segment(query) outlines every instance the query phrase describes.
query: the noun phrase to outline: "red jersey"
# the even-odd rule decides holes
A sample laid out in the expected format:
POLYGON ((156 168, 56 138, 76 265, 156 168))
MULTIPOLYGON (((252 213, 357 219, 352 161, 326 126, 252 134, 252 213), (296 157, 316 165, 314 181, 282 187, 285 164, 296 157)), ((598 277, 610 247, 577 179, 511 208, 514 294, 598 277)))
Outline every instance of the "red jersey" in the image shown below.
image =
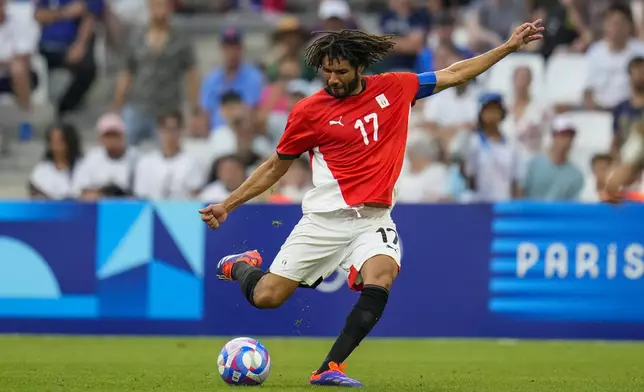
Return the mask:
POLYGON ((419 77, 413 73, 386 73, 379 75, 364 77, 365 85, 361 94, 339 99, 322 90, 298 102, 290 113, 284 133, 277 147, 277 152, 281 159, 293 159, 308 151, 310 155, 314 189, 307 193, 302 203, 304 213, 313 212, 325 212, 372 203, 393 206, 395 199, 395 188, 402 169, 407 137, 410 112, 419 88, 419 77))

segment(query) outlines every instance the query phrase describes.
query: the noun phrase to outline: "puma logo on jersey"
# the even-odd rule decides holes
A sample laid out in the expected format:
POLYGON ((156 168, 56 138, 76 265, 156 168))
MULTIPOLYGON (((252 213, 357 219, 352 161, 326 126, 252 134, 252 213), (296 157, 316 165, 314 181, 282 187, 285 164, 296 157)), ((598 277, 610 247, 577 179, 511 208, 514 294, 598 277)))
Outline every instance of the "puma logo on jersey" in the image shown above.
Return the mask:
POLYGON ((342 116, 338 119, 340 120, 333 120, 329 121, 329 125, 339 125, 344 126, 344 124, 342 122, 342 116))
POLYGON ((390 104, 388 100, 384 94, 380 94, 375 98, 380 107, 383 109, 389 106, 390 104))

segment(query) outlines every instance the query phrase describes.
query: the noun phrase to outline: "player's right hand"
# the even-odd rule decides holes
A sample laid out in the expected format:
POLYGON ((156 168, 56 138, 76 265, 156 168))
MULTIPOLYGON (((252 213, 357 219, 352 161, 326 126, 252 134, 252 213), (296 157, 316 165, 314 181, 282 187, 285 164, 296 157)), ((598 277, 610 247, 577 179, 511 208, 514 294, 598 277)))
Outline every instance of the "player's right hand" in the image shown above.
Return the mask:
POLYGON ((214 230, 218 228, 227 218, 227 211, 222 204, 211 204, 204 208, 199 210, 202 219, 210 228, 214 230))
POLYGON ((531 23, 525 23, 516 28, 507 42, 512 51, 517 51, 522 50, 525 46, 531 42, 543 39, 543 33, 545 29, 542 24, 542 20, 538 19, 531 23))

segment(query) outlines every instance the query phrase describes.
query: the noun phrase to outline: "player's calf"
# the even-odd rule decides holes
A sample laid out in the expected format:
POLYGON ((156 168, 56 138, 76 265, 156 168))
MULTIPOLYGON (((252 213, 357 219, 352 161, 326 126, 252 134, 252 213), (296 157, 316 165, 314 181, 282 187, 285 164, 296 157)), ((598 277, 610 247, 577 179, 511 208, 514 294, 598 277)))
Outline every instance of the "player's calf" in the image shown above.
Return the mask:
POLYGON ((264 309, 273 309, 280 306, 292 295, 299 285, 299 283, 294 281, 274 274, 269 273, 264 275, 254 288, 253 297, 253 303, 256 307, 264 309))
POLYGON ((360 270, 363 283, 361 295, 347 318, 344 328, 332 347, 329 353, 316 373, 320 374, 329 371, 331 363, 342 364, 370 332, 380 319, 388 302, 389 290, 398 273, 398 265, 395 260, 388 256, 382 255, 377 255, 366 261, 360 270))

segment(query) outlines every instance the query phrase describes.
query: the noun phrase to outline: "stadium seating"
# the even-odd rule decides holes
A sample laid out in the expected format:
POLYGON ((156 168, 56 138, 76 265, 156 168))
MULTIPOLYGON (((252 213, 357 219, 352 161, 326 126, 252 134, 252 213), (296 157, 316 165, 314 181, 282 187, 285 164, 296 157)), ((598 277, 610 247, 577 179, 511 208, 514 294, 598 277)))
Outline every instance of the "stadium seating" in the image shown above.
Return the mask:
POLYGON ((586 68, 584 54, 565 53, 553 55, 547 62, 545 76, 545 94, 547 102, 553 105, 561 104, 574 105, 581 105, 583 101, 583 92, 586 80, 586 68))

